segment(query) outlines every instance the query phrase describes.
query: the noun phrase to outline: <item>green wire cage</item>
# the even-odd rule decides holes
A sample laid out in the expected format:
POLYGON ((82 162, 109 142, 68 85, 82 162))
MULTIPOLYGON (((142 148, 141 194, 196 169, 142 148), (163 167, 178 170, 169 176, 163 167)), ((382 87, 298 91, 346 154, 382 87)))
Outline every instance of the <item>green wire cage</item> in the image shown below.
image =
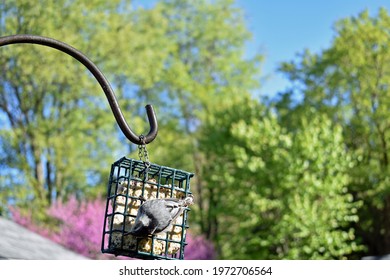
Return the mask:
POLYGON ((187 218, 189 209, 186 207, 182 214, 175 220, 171 230, 169 231, 143 237, 136 237, 130 234, 130 230, 134 224, 138 210, 144 200, 170 198, 176 198, 181 199, 191 195, 190 188, 190 180, 194 174, 181 170, 179 170, 151 163, 146 164, 143 161, 124 157, 112 164, 108 185, 108 189, 102 243, 102 252, 107 253, 143 259, 184 259, 184 249, 186 245, 186 234, 189 227, 187 223, 187 218))

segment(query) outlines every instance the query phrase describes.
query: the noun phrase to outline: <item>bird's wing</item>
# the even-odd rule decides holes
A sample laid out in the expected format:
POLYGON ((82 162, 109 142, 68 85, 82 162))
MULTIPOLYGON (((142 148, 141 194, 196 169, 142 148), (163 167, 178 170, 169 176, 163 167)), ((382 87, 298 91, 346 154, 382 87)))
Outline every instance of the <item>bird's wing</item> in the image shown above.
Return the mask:
POLYGON ((165 201, 165 205, 168 209, 170 213, 171 217, 171 221, 170 223, 174 222, 183 212, 185 208, 183 205, 183 200, 173 198, 171 199, 166 199, 165 201))
POLYGON ((163 199, 164 203, 165 203, 165 207, 170 208, 178 208, 181 204, 179 199, 175 198, 165 198, 167 199, 163 199))

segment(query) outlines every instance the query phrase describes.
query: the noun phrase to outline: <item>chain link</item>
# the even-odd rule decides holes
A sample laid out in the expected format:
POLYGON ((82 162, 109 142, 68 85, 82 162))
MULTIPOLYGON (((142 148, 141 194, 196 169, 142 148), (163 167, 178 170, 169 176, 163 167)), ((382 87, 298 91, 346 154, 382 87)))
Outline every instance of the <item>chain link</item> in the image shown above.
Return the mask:
POLYGON ((140 140, 142 144, 141 144, 138 146, 139 150, 138 155, 140 160, 143 161, 146 167, 149 167, 150 165, 149 157, 148 152, 146 148, 145 139, 144 135, 140 135, 140 140))
POLYGON ((143 172, 144 174, 144 181, 146 181, 148 180, 148 176, 149 170, 151 164, 150 164, 148 152, 146 148, 145 138, 144 135, 140 135, 140 139, 141 143, 138 147, 139 149, 138 155, 140 160, 144 162, 145 168, 143 172))

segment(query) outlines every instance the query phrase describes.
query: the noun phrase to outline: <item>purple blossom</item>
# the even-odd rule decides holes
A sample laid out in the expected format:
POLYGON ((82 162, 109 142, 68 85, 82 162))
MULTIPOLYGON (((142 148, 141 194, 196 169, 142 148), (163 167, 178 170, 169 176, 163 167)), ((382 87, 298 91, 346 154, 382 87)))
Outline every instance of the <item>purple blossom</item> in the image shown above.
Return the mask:
POLYGON ((200 260, 215 259, 215 252, 213 244, 202 236, 194 236, 193 237, 191 233, 187 234, 186 241, 188 244, 185 248, 185 259, 188 260, 200 260))

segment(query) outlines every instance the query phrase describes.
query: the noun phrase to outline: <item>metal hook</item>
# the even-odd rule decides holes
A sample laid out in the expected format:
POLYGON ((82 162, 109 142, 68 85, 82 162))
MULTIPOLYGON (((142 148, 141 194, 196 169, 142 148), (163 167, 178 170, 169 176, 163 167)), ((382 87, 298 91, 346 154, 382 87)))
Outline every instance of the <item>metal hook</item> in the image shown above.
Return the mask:
POLYGON ((142 142, 139 136, 133 132, 127 123, 120 108, 115 95, 108 81, 103 74, 94 63, 90 60, 82 53, 76 49, 60 41, 51 38, 34 35, 22 35, 15 35, 0 37, 0 46, 23 43, 29 43, 47 46, 61 51, 71 56, 83 64, 93 75, 99 83, 103 90, 116 120, 124 135, 133 143, 138 145, 147 144, 153 141, 157 135, 158 131, 158 127, 156 115, 152 106, 149 104, 145 106, 150 127, 150 130, 146 136, 145 135, 142 142))

